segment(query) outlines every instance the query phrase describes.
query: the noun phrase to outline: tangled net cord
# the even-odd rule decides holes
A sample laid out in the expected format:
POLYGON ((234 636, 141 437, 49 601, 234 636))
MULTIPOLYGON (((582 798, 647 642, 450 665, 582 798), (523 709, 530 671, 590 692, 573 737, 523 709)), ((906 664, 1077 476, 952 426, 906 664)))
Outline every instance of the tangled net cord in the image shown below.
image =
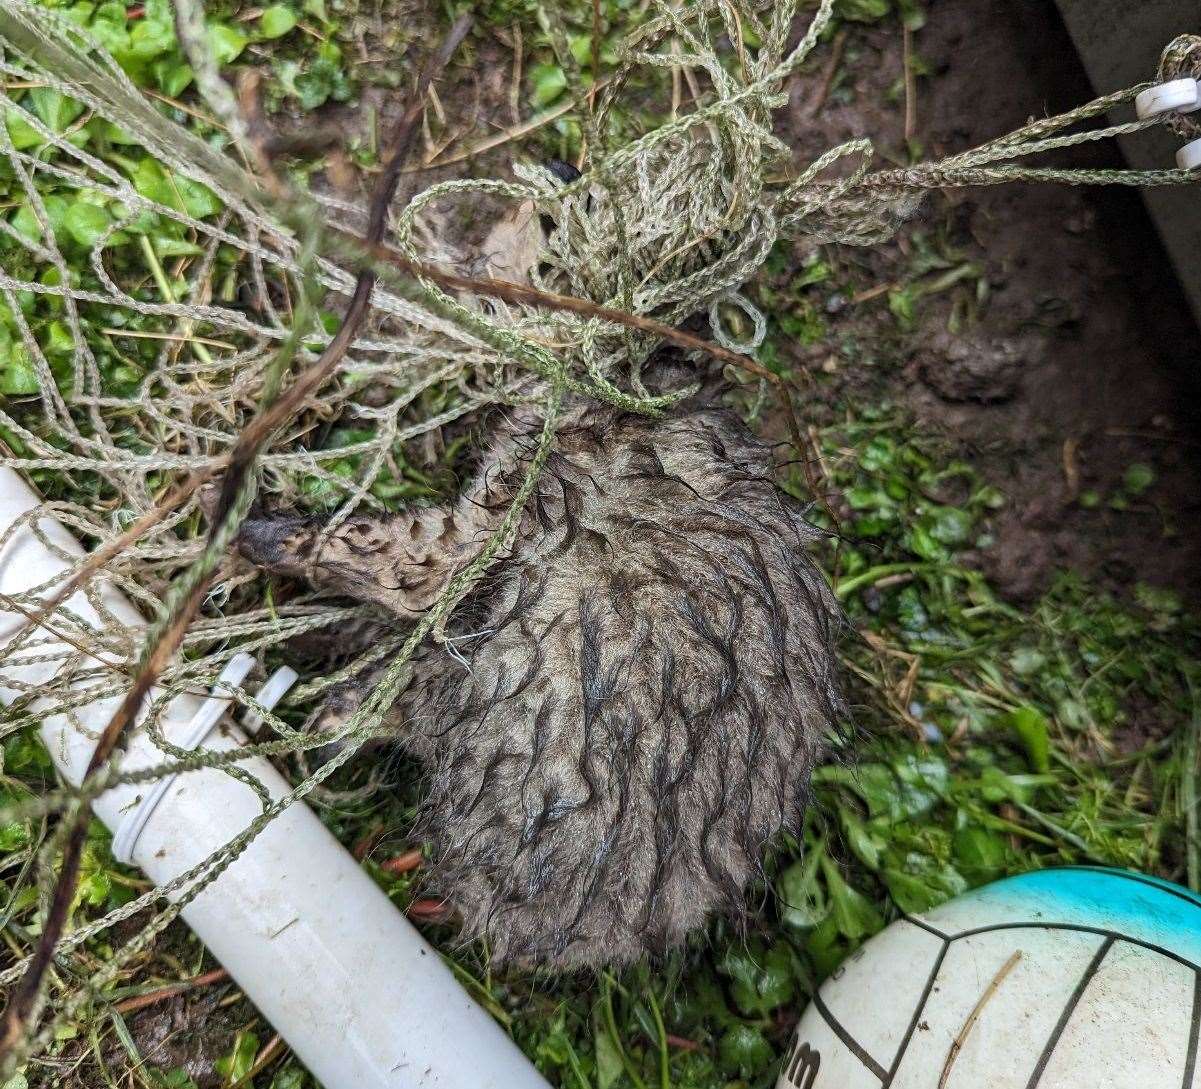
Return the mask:
MULTIPOLYGON (((206 467, 231 450, 285 349, 303 366, 314 361, 328 336, 302 320, 313 299, 349 297, 364 256, 345 236, 360 232, 365 210, 338 198, 293 193, 274 199, 229 157, 163 115, 79 26, 22 0, 0 2, 0 74, 54 88, 85 106, 84 117, 61 134, 46 127, 25 101, 5 103, 43 142, 19 149, 0 124, 0 146, 42 232, 35 240, 0 218, 0 230, 24 248, 30 269, 55 270, 55 277, 0 269, 0 287, 39 383, 37 431, 0 409, 0 422, 27 450, 2 462, 16 469, 56 469, 84 475, 114 500, 106 516, 93 503, 53 502, 41 507, 83 537, 105 543, 152 509, 170 476, 206 467), (140 193, 119 168, 77 146, 70 137, 91 116, 116 123, 171 172, 209 187, 225 210, 204 220, 140 193), (175 324, 133 397, 108 396, 79 311, 95 303, 175 324), (104 260, 105 247, 147 212, 184 225, 202 252, 183 267, 187 287, 176 295, 149 246, 158 295, 116 277, 104 260), (87 277, 73 272, 55 240, 38 177, 116 201, 125 211, 90 248, 87 277), (70 382, 61 389, 18 301, 26 293, 56 297, 74 345, 70 382), (229 247, 262 303, 258 317, 213 301, 210 282, 221 247, 229 247)), ((673 324, 707 311, 717 343, 736 352, 754 352, 766 334, 764 317, 740 292, 781 236, 868 246, 889 238, 933 188, 1025 180, 1085 184, 1170 185, 1196 180, 1184 171, 1062 170, 1016 165, 1017 157, 1135 131, 1162 119, 1067 132, 1134 98, 1141 86, 1119 92, 938 162, 871 172, 872 143, 850 140, 794 174, 789 148, 771 133, 771 111, 785 104, 784 81, 804 63, 830 22, 833 0, 822 0, 799 43, 788 49, 789 29, 803 1, 704 0, 679 10, 657 0, 656 15, 625 40, 616 72, 583 117, 590 169, 565 187, 539 166, 516 166, 517 181, 454 181, 432 186, 394 213, 387 242, 411 258, 453 266, 461 256, 432 226, 440 203, 480 194, 531 203, 556 221, 531 278, 534 286, 673 324), (608 119, 635 71, 673 66, 704 71, 710 89, 695 109, 622 147, 610 146, 608 119), (751 332, 739 340, 723 318, 733 308, 743 311, 751 332), (753 51, 743 45, 749 30, 761 44, 753 51)), ((380 682, 338 735, 299 732, 236 687, 226 694, 258 715, 278 736, 233 753, 179 751, 161 735, 161 717, 173 694, 211 686, 234 653, 258 652, 362 614, 309 594, 267 611, 241 586, 250 576, 226 576, 186 638, 188 657, 165 672, 144 723, 171 759, 154 768, 122 773, 114 762, 79 788, 65 786, 7 808, 4 821, 76 811, 117 782, 145 782, 207 766, 248 779, 234 764, 250 755, 280 756, 340 740, 339 753, 274 802, 256 781, 264 811, 242 834, 190 871, 62 937, 59 958, 107 928, 174 897, 97 972, 75 967, 81 982, 26 1045, 26 1055, 50 1041, 56 1023, 79 1014, 287 806, 311 794, 373 736, 405 681, 405 664, 424 638, 433 635, 510 540, 551 446, 563 397, 585 394, 639 413, 662 414, 677 399, 646 389, 640 369, 661 342, 652 335, 592 317, 450 296, 431 281, 379 268, 370 321, 312 407, 274 438, 258 457, 259 488, 285 502, 295 500, 297 476, 309 476, 340 496, 330 529, 372 497, 371 487, 402 445, 488 405, 539 404, 545 423, 503 524, 414 627, 338 672, 302 684, 286 702, 309 709, 331 685, 392 655, 380 682), (313 427, 332 419, 352 421, 371 436, 348 446, 311 450, 304 444, 313 427), (349 480, 327 466, 359 455, 360 471, 349 480), (422 415, 421 395, 441 390, 444 410, 422 415)), ((43 628, 25 627, 0 648, 5 655, 62 663, 54 683, 23 694, 7 720, 5 734, 36 722, 48 712, 28 707, 36 694, 88 734, 76 711, 127 689, 129 671, 199 570, 213 567, 237 524, 214 543, 189 535, 197 509, 190 499, 107 565, 102 574, 157 619, 146 633, 128 631, 107 614, 94 583, 84 592, 107 622, 100 631, 61 605, 43 628)), ((236 144, 246 131, 211 58, 192 56, 199 91, 236 144)), ((1194 63, 1201 51, 1181 39, 1165 53, 1164 69, 1194 63)), ((53 881, 52 859, 61 839, 52 835, 36 868, 43 897, 53 881)), ((561 25, 550 33, 563 64, 578 77, 561 25)), ((31 610, 59 581, 12 599, 31 610)), ((34 513, 7 531, 26 526, 50 549, 34 513)), ((183 0, 181 26, 200 15, 194 0, 183 0)), ((8 985, 26 968, 21 960, 0 974, 8 985)))

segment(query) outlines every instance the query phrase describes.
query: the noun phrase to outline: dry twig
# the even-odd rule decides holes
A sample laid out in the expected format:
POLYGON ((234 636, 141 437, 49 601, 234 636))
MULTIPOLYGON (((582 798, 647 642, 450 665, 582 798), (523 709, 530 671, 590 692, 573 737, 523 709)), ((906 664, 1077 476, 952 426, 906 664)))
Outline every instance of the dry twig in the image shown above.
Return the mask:
POLYGON ((189 979, 170 984, 144 994, 131 997, 117 1003, 115 1009, 122 1014, 134 1012, 156 1004, 192 990, 209 986, 228 980, 230 974, 223 968, 217 968, 189 979))

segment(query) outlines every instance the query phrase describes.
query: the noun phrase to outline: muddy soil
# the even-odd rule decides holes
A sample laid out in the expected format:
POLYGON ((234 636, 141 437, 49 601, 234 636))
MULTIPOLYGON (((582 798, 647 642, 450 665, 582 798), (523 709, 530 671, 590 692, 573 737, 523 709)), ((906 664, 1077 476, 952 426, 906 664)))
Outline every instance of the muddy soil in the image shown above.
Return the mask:
MULTIPOLYGON (((924 298, 913 331, 899 335, 885 295, 843 308, 829 318, 835 359, 819 372, 825 401, 831 406, 847 395, 888 398, 907 405, 925 428, 944 433, 1010 500, 991 527, 997 542, 977 560, 1011 599, 1028 599, 1043 589, 1057 569, 1074 568, 1113 588, 1127 588, 1140 581, 1174 588, 1195 603, 1201 595, 1195 573, 1201 554, 1201 424, 1196 407, 1201 379, 1201 340, 1140 197, 1132 191, 1015 185, 959 191, 933 198, 896 242, 873 251, 842 251, 866 289, 900 279, 913 254, 915 231, 946 236, 964 258, 983 263, 990 296, 976 319, 948 333, 956 292, 924 298), (1122 486, 1131 466, 1150 466, 1155 481, 1138 496, 1122 486), (875 344, 876 349, 856 356, 847 345, 875 344)), ((931 74, 918 81, 915 133, 927 156, 957 152, 1004 133, 1036 116, 1060 112, 1086 101, 1093 93, 1052 4, 1014 4, 1009 0, 942 0, 913 42, 931 74)), ((895 24, 851 35, 842 68, 822 109, 813 112, 816 78, 796 84, 784 126, 802 161, 839 140, 868 134, 886 154, 903 146, 903 110, 894 91, 902 72, 902 34, 895 24)), ((1059 156, 1059 165, 1120 166, 1117 148, 1098 145, 1059 156)))

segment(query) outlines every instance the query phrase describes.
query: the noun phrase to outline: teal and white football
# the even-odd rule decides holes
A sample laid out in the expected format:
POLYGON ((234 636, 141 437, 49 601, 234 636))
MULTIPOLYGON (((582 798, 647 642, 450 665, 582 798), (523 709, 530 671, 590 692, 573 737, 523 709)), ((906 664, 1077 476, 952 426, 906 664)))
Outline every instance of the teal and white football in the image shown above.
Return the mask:
POLYGON ((1087 867, 1041 871, 1007 879, 963 895, 931 911, 898 920, 856 952, 826 980, 799 1024, 776 1089, 1201 1089, 1197 1059, 1201 1004, 1201 897, 1175 884, 1131 872, 1087 867))

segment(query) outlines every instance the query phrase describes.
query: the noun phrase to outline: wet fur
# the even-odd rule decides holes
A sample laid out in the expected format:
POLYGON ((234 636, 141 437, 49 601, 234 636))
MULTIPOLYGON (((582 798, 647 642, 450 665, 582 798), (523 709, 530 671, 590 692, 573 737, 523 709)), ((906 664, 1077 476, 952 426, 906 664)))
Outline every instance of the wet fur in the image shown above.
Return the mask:
MULTIPOLYGON (((566 967, 618 964, 670 948, 716 913, 739 914, 765 845, 781 830, 799 828, 811 769, 841 715, 831 645, 838 612, 824 579, 805 550, 817 533, 772 481, 772 458, 731 412, 707 403, 657 422, 592 404, 572 410, 534 494, 524 509, 516 543, 453 615, 449 647, 428 646, 414 663, 412 681, 391 712, 400 744, 426 762, 431 774, 420 829, 433 845, 433 884, 462 914, 466 936, 488 935, 496 960, 566 967)), ((477 474, 454 507, 353 518, 321 545, 318 522, 295 518, 260 518, 249 523, 238 546, 261 566, 308 577, 409 619, 431 604, 452 573, 470 560, 502 516, 532 454, 537 420, 517 415, 501 420, 477 474)))

